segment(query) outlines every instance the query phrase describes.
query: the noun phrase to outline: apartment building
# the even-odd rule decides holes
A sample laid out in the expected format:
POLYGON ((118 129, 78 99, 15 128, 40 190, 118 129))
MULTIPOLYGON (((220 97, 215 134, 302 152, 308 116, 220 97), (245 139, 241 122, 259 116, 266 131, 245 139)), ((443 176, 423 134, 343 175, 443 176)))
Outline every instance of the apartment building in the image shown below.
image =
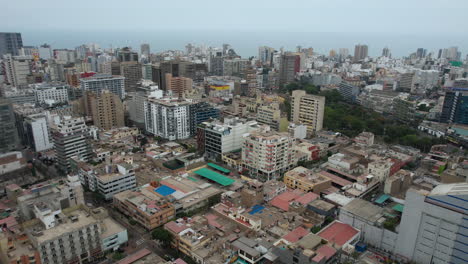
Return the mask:
POLYGON ((91 92, 87 92, 84 98, 84 107, 87 115, 91 117, 95 126, 103 130, 109 130, 115 128, 123 127, 125 125, 124 120, 124 107, 122 102, 120 98, 116 95, 107 90, 105 90, 98 94, 91 92))
POLYGON ((268 131, 268 129, 264 129, 259 131, 255 131, 245 135, 242 150, 243 167, 247 174, 262 181, 279 178, 281 174, 288 170, 297 163, 296 150, 294 149, 295 139, 287 133, 283 133, 268 131))
POLYGON ((273 104, 262 105, 257 108, 257 112, 256 119, 259 124, 264 124, 269 126, 273 129, 280 132, 284 132, 286 131, 288 126, 288 122, 286 117, 281 118, 281 111, 278 103, 271 103, 273 104))
POLYGON ((26 86, 28 83, 27 78, 31 73, 31 69, 33 61, 33 56, 13 56, 10 54, 4 54, 3 57, 4 68, 5 72, 6 82, 10 84, 14 87, 26 86))
POLYGON ((325 105, 325 97, 321 96, 311 95, 306 94, 306 92, 302 90, 296 90, 292 92, 291 107, 291 118, 293 123, 307 125, 307 131, 308 135, 313 135, 318 131, 322 130, 323 126, 323 122, 325 105))
POLYGON ((68 93, 70 88, 68 85, 62 85, 48 84, 44 83, 46 84, 39 84, 34 86, 34 92, 36 97, 36 101, 41 104, 66 103, 68 103, 69 99, 68 93))
POLYGON ((74 118, 70 116, 64 116, 57 125, 55 125, 51 128, 52 132, 52 136, 56 153, 57 164, 60 170, 67 172, 70 170, 70 158, 76 156, 79 158, 87 161, 90 157, 92 152, 91 147, 87 139, 88 128, 85 123, 84 118, 80 117, 74 118))
POLYGON ((127 230, 109 218, 107 211, 103 208, 90 209, 83 205, 78 206, 64 211, 61 210, 53 211, 48 207, 46 203, 39 203, 35 205, 37 218, 39 218, 24 223, 25 228, 25 232, 31 243, 34 249, 38 251, 40 255, 41 263, 59 264, 86 263, 102 260, 104 255, 103 253, 108 250, 115 250, 121 245, 127 242, 128 238, 127 230))
POLYGON ((164 98, 158 99, 154 98, 150 98, 144 102, 145 112, 145 125, 146 131, 156 136, 160 136, 162 138, 170 140, 185 139, 189 138, 191 135, 190 108, 191 102, 187 101, 180 101, 175 98, 164 98))
POLYGON ((125 98, 126 93, 125 92, 125 77, 119 76, 115 76, 107 74, 97 74, 90 77, 80 79, 80 84, 83 95, 87 91, 91 91, 99 95, 103 90, 108 90, 113 93, 117 95, 122 99, 125 98))
POLYGON ((154 229, 166 223, 171 219, 175 217, 175 207, 167 199, 154 192, 154 187, 150 185, 145 185, 135 191, 128 190, 114 195, 113 200, 113 206, 119 211, 135 220, 141 225, 148 230, 154 229))
POLYGON ((182 98, 185 92, 188 91, 192 90, 193 81, 189 78, 185 77, 178 76, 180 77, 175 77, 170 73, 166 73, 165 79, 166 85, 166 90, 168 91, 172 91, 174 97, 182 98))
POLYGON ((220 159, 223 153, 225 153, 240 149, 244 140, 243 136, 248 133, 258 129, 259 127, 257 121, 248 121, 235 118, 230 119, 226 118, 223 123, 219 121, 205 122, 199 126, 199 134, 197 135, 199 148, 203 148, 207 157, 211 159, 220 159))

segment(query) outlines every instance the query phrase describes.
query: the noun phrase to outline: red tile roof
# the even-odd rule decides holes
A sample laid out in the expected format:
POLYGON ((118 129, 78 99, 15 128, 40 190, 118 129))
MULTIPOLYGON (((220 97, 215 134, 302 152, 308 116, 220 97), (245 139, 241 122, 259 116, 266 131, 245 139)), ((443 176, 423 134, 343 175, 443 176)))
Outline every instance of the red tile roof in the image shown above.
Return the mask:
POLYGON ((301 227, 298 227, 284 236, 282 238, 292 243, 294 243, 298 241, 309 233, 309 231, 300 226, 301 227))
POLYGON ((296 190, 292 191, 287 191, 277 196, 271 200, 270 204, 284 211, 288 211, 289 209, 289 203, 295 200, 296 199, 300 198, 301 194, 303 194, 303 192, 299 190, 296 190))
POLYGON ((128 256, 121 260, 116 263, 117 264, 130 264, 137 261, 146 256, 152 253, 151 252, 151 251, 145 248, 144 248, 129 256, 128 256))
POLYGON ((352 239, 355 235, 359 233, 359 231, 351 226, 341 222, 335 221, 317 234, 319 235, 319 236, 329 241, 330 243, 334 243, 340 246, 344 245, 346 243, 352 239))

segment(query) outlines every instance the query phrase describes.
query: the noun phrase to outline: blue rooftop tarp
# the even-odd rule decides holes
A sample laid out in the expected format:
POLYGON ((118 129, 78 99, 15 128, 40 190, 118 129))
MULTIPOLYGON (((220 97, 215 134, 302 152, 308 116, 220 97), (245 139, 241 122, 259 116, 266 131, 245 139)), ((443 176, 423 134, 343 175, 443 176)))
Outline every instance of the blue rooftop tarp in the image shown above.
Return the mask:
POLYGON ((249 212, 250 215, 254 215, 256 213, 261 212, 261 210, 262 210, 266 207, 259 205, 255 205, 251 208, 253 209, 249 212))
POLYGON ((167 196, 175 192, 176 190, 173 189, 165 185, 161 185, 161 186, 155 189, 155 193, 156 192, 161 195, 163 196, 167 196))

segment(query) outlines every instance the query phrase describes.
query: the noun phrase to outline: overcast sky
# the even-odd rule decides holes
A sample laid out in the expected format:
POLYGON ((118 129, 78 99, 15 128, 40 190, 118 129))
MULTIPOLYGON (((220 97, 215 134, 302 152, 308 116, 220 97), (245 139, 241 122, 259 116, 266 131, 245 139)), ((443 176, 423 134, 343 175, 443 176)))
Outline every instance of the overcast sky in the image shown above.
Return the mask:
POLYGON ((258 31, 262 30, 275 31, 318 32, 400 33, 417 34, 466 34, 468 29, 468 0, 227 0, 135 0, 131 1, 115 0, 0 0, 1 14, 0 31, 15 31, 43 29, 49 30, 60 29, 85 31, 113 30, 172 30, 185 29, 208 30, 229 30, 258 31))

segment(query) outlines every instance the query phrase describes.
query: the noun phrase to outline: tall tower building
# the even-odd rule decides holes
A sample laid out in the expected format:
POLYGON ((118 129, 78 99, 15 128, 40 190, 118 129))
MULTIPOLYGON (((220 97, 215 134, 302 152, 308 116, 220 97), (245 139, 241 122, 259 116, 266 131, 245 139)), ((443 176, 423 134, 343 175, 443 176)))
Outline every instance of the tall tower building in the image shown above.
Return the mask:
POLYGON ((168 73, 165 75, 166 87, 167 91, 172 91, 173 95, 178 97, 181 98, 183 97, 185 92, 191 90, 192 88, 193 83, 192 79, 184 77, 173 77, 172 74, 168 73))
POLYGON ((19 54, 19 49, 23 48, 22 36, 21 38, 21 33, 16 33, 0 32, 0 57, 4 57, 2 56, 6 54, 10 54, 13 56, 18 56, 19 54))
POLYGON ((279 79, 280 85, 285 85, 294 82, 296 74, 300 71, 300 57, 301 56, 296 53, 286 53, 282 55, 281 56, 280 68, 279 72, 280 76, 279 79))
POLYGON ((299 124, 303 124, 307 126, 307 131, 308 135, 312 135, 316 132, 322 130, 323 126, 324 111, 325 105, 325 97, 321 96, 311 95, 306 94, 306 92, 302 90, 296 90, 292 92, 291 107, 291 119, 293 123, 299 124))
POLYGON ((445 96, 444 102, 441 115, 441 122, 448 123, 464 124, 468 124, 468 88, 452 88, 447 90, 445 96))
POLYGON ((64 116, 57 125, 52 128, 52 137, 56 154, 57 164, 60 170, 64 172, 70 172, 70 158, 77 156, 80 159, 88 161, 92 153, 91 147, 87 140, 88 129, 85 123, 84 118, 78 117, 64 116))
POLYGON ((142 66, 140 63, 133 61, 129 62, 124 62, 120 63, 121 73, 121 75, 125 77, 125 90, 128 91, 135 91, 137 87, 143 76, 142 75, 142 66))
POLYGON ((422 58, 426 57, 427 50, 423 48, 418 48, 416 52, 416 57, 418 58, 422 58))
POLYGON ((145 110, 145 125, 146 131, 156 136, 169 140, 186 139, 191 136, 190 107, 191 103, 187 101, 174 100, 170 99, 155 99, 151 98, 144 102, 145 110))
POLYGON ((38 48, 39 50, 39 57, 42 59, 48 60, 52 58, 53 56, 52 50, 51 46, 47 44, 43 44, 38 48))
POLYGON ((140 46, 141 51, 141 55, 147 57, 145 58, 149 58, 150 56, 150 45, 145 43, 146 44, 141 44, 141 48, 140 46))
POLYGON ((102 93, 96 94, 91 92, 87 92, 85 99, 85 107, 87 115, 92 117, 95 126, 101 129, 105 130, 109 130, 113 128, 118 128, 124 126, 124 109, 123 104, 120 98, 116 95, 105 89, 102 93))
POLYGON ((359 44, 355 46, 354 56, 353 61, 356 62, 363 60, 368 56, 368 47, 367 45, 363 45, 359 44))
POLYGON ((382 52, 382 56, 385 57, 389 58, 391 56, 390 51, 391 50, 387 47, 383 48, 382 52))
POLYGON ((131 61, 138 62, 138 53, 134 51, 132 51, 129 47, 125 47, 117 51, 117 58, 119 61, 120 62, 129 62, 131 61))
POLYGON ((3 56, 4 65, 6 74, 6 78, 7 82, 11 84, 12 86, 17 87, 28 84, 27 78, 31 73, 31 69, 33 58, 32 56, 14 56, 7 54, 3 56))
POLYGON ((10 101, 6 99, 0 99, 0 153, 9 152, 7 151, 13 150, 17 148, 19 144, 19 140, 18 133, 15 123, 15 117, 12 105, 10 101))

